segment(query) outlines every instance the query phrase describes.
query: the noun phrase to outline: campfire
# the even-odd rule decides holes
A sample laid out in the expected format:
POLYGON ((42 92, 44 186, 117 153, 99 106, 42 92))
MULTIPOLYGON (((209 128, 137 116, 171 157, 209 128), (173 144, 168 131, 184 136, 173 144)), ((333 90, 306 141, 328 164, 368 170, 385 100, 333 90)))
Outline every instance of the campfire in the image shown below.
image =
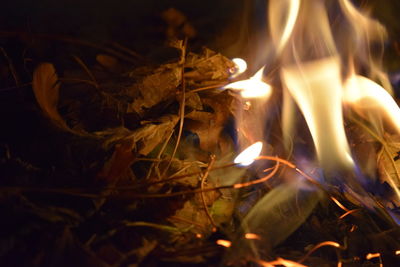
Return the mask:
POLYGON ((393 80, 382 61, 389 37, 385 27, 362 7, 349 0, 269 0, 266 12, 268 30, 263 43, 263 53, 251 49, 245 60, 236 55, 231 59, 206 47, 195 47, 198 32, 187 16, 176 8, 168 8, 159 14, 162 42, 150 52, 138 52, 115 42, 101 44, 62 35, 0 30, 0 37, 13 45, 1 49, 0 75, 3 87, 0 91, 3 109, 3 121, 10 125, 2 135, 0 165, 3 175, 0 185, 0 209, 4 217, 0 242, 0 261, 6 266, 276 266, 396 266, 400 261, 400 110, 394 95, 393 80), (45 60, 45 47, 75 52, 45 60), (24 48, 22 57, 14 57, 16 44, 24 48))

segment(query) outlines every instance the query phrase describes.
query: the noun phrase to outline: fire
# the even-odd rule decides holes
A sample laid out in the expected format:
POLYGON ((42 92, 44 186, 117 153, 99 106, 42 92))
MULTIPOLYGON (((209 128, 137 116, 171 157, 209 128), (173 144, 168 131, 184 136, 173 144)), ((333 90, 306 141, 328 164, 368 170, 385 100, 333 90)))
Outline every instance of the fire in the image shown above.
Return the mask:
POLYGON ((400 110, 398 106, 390 94, 382 87, 378 84, 371 80, 365 77, 358 75, 352 75, 345 83, 345 90, 343 96, 343 102, 350 104, 354 107, 356 111, 360 112, 368 110, 380 109, 384 114, 400 133, 400 110))
MULTIPOLYGON (((362 13, 348 0, 339 0, 336 4, 344 16, 344 23, 349 31, 344 34, 352 34, 355 38, 339 39, 333 34, 339 30, 332 26, 327 10, 327 2, 320 0, 301 1, 297 0, 269 1, 268 16, 272 43, 275 52, 281 63, 280 76, 283 87, 282 128, 286 144, 293 138, 295 133, 293 128, 295 117, 295 103, 300 110, 306 122, 314 142, 317 156, 322 167, 326 170, 340 169, 353 170, 355 166, 350 150, 344 127, 343 110, 343 103, 362 113, 368 103, 368 109, 378 108, 400 133, 400 109, 389 93, 391 88, 387 78, 376 59, 372 56, 369 50, 369 43, 373 41, 382 42, 385 36, 385 31, 382 25, 362 13), (362 66, 367 66, 370 78, 355 74, 357 63, 362 66), (354 72, 343 83, 343 75, 348 68, 354 72), (339 46, 338 41, 344 43, 339 46)), ((240 91, 241 95, 244 99, 252 98, 269 99, 272 93, 272 86, 263 81, 264 66, 251 78, 226 85, 223 89, 230 88, 240 91)))
POLYGON ((260 154, 262 150, 263 145, 262 142, 256 142, 247 148, 243 151, 235 158, 234 163, 239 164, 242 166, 247 166, 251 165, 254 161, 260 154))
POLYGON ((263 76, 263 72, 264 68, 261 68, 255 75, 250 78, 246 80, 238 81, 224 86, 224 89, 232 89, 240 91, 242 97, 247 99, 252 98, 269 98, 272 92, 272 89, 270 85, 262 81, 263 76))
POLYGON ((234 72, 233 77, 235 77, 243 73, 247 70, 247 62, 244 60, 240 58, 235 58, 231 61, 235 64, 235 68, 234 72))
POLYGON ((340 79, 340 60, 336 57, 331 57, 307 63, 304 63, 300 66, 291 66, 287 67, 282 70, 282 79, 291 95, 297 103, 305 118, 315 143, 316 151, 322 165, 326 168, 342 167, 347 168, 351 167, 353 164, 350 153, 343 124, 342 109, 342 87, 340 79))
MULTIPOLYGON (((307 126, 315 148, 317 161, 327 177, 342 172, 347 174, 352 173, 358 178, 357 167, 352 155, 345 127, 345 116, 352 113, 344 112, 343 108, 354 110, 361 117, 368 120, 370 115, 380 115, 391 124, 400 135, 400 108, 391 95, 391 84, 380 63, 380 57, 383 50, 374 55, 371 51, 371 47, 378 47, 383 44, 386 34, 384 27, 355 7, 350 0, 327 1, 323 0, 269 0, 268 5, 268 20, 271 39, 267 50, 278 63, 277 72, 267 73, 268 68, 263 67, 248 79, 234 82, 225 86, 224 89, 230 88, 239 91, 243 99, 242 103, 249 103, 240 113, 237 120, 239 144, 248 144, 266 137, 264 131, 268 117, 263 114, 274 89, 283 91, 273 93, 282 101, 281 120, 284 147, 289 155, 289 144, 296 136, 295 122, 300 112, 307 126), (278 79, 263 78, 264 72, 268 78, 278 72, 278 79)), ((367 207, 373 207, 369 189, 363 184, 346 177, 342 181, 349 195, 353 196, 367 207)), ((235 158, 234 162, 243 166, 251 165, 256 158, 261 159, 267 158, 271 160, 271 156, 260 156, 262 149, 262 142, 257 142, 247 148, 235 158)), ((272 262, 257 262, 264 266, 284 265, 289 266, 301 266, 294 263, 280 259, 272 262)), ((348 209, 332 196, 333 201, 346 212, 339 218, 341 219, 362 209, 348 209)), ((345 249, 339 243, 327 241, 319 244, 309 252, 307 256, 320 247, 328 245, 338 249, 345 249)), ((249 241, 265 237, 249 233, 244 236, 249 241)), ((400 196, 396 183, 389 181, 398 197, 400 196)), ((367 259, 380 257, 380 253, 369 253, 367 259)), ((306 174, 290 163, 291 167, 306 177, 306 174)), ((298 164, 302 158, 289 158, 298 164)), ((325 190, 323 185, 317 189, 325 190)), ((254 232, 254 229, 245 229, 254 232)), ((398 250, 395 255, 400 255, 398 250)), ((338 267, 342 264, 339 260, 338 267)))

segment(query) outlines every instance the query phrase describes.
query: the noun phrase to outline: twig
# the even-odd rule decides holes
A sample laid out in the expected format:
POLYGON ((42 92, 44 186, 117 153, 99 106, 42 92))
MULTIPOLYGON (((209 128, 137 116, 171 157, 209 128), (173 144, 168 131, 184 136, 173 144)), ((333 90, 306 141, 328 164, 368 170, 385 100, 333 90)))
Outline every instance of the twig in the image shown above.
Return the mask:
POLYGON ((11 73, 15 81, 17 87, 21 87, 21 83, 14 66, 11 60, 6 52, 3 47, 0 47, 0 49, 7 62, 11 73))
POLYGON ((188 91, 187 93, 194 93, 202 91, 211 90, 209 89, 214 89, 225 86, 226 85, 228 84, 226 83, 223 84, 213 85, 199 88, 188 91))
MULTIPOLYGON (((215 155, 211 155, 210 157, 210 161, 207 168, 205 172, 202 176, 201 181, 201 190, 204 190, 204 187, 206 179, 207 178, 212 167, 215 161, 215 155)), ((216 231, 217 227, 210 213, 209 212, 205 199, 205 196, 203 191, 201 191, 201 197, 203 206, 205 210, 207 216, 209 220, 213 227, 213 231, 216 231)))
POLYGON ((158 169, 159 165, 161 161, 160 159, 162 154, 163 154, 171 138, 173 133, 174 133, 174 129, 172 129, 171 132, 166 140, 163 145, 158 154, 156 158, 157 161, 156 161, 152 163, 146 176, 146 180, 148 180, 150 178, 153 169, 158 169))
POLYGON ((182 95, 180 105, 180 112, 179 110, 180 118, 179 129, 177 139, 171 158, 163 172, 162 176, 165 176, 172 162, 172 158, 176 157, 175 156, 180 143, 181 136, 182 136, 184 120, 186 100, 185 101, 186 95, 185 97, 186 84, 184 76, 184 69, 185 71, 184 64, 186 56, 187 43, 188 39, 186 37, 185 40, 183 44, 182 53, 181 71, 182 83, 181 82, 182 89, 181 87, 182 95))
POLYGON ((188 219, 175 216, 173 216, 169 217, 170 220, 174 220, 176 221, 185 223, 190 225, 197 226, 197 227, 202 229, 206 229, 207 228, 203 225, 194 221, 188 220, 188 219))
POLYGON ((98 83, 94 75, 93 74, 83 61, 78 57, 74 55, 73 56, 74 60, 81 66, 91 79, 93 83, 94 85, 95 83, 96 88, 100 88, 99 87, 98 83))
POLYGON ((89 84, 97 88, 98 88, 98 84, 92 81, 88 80, 81 79, 69 78, 59 78, 58 80, 62 82, 69 83, 84 83, 89 84))
POLYGON ((313 253, 320 248, 326 246, 330 246, 334 247, 338 249, 344 249, 339 243, 331 241, 325 241, 320 243, 315 246, 309 251, 307 253, 303 258, 298 261, 298 263, 302 263, 313 253))
POLYGON ((115 42, 111 42, 111 45, 123 52, 135 58, 136 58, 141 61, 145 61, 145 58, 139 54, 128 48, 120 44, 115 42))

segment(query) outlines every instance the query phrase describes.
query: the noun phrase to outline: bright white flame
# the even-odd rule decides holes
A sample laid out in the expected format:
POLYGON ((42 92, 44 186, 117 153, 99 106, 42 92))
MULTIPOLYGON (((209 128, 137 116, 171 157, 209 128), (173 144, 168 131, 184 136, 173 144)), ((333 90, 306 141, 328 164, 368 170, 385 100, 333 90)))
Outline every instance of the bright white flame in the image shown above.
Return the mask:
POLYGON ((251 165, 254 161, 260 154, 262 150, 263 145, 262 142, 256 142, 247 148, 243 151, 235 158, 234 163, 239 164, 242 166, 247 166, 251 165))
POLYGON ((269 8, 269 14, 270 21, 273 21, 277 23, 270 24, 271 28, 270 29, 273 40, 276 45, 276 52, 279 54, 285 46, 291 35, 295 25, 299 13, 300 5, 300 0, 281 0, 277 1, 270 1, 269 8), (286 17, 282 16, 282 10, 288 11, 286 17), (285 19, 284 22, 281 20, 285 19))
POLYGON ((394 99, 392 97, 385 89, 378 84, 371 80, 365 77, 358 75, 353 75, 348 79, 347 79, 344 86, 345 88, 343 96, 343 102, 355 105, 356 110, 357 108, 366 109, 377 108, 381 109, 397 129, 400 133, 400 110, 394 99))
POLYGON ((256 74, 249 79, 231 83, 223 87, 223 89, 232 89, 240 91, 243 98, 269 98, 272 92, 272 89, 270 85, 262 81, 262 77, 264 68, 261 68, 256 74))
POLYGON ((282 70, 282 78, 286 86, 302 112, 306 120, 315 144, 317 154, 322 164, 325 168, 334 168, 339 166, 347 168, 353 166, 353 161, 351 158, 343 124, 342 111, 342 86, 340 76, 340 60, 336 57, 332 57, 324 59, 317 60, 297 66, 297 65, 286 67, 282 70))
POLYGON ((247 70, 247 62, 244 60, 240 58, 236 58, 232 59, 232 61, 235 65, 236 66, 236 70, 234 74, 234 76, 237 76, 243 73, 247 70))

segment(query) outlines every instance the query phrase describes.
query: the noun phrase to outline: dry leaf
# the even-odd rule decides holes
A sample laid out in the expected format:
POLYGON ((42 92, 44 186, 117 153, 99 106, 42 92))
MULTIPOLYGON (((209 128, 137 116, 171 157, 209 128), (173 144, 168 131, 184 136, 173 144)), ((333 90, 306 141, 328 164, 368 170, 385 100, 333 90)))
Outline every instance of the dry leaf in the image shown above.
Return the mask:
POLYGON ((132 132, 126 139, 132 139, 136 145, 138 150, 138 153, 142 155, 146 155, 150 153, 154 148, 162 142, 165 141, 179 120, 179 117, 175 115, 168 115, 160 118, 157 122, 160 122, 157 124, 148 124, 143 127, 132 132))
POLYGON ((199 54, 189 53, 186 59, 185 66, 186 68, 190 68, 192 70, 185 73, 185 77, 187 80, 188 85, 197 86, 205 86, 218 83, 226 82, 230 75, 229 70, 236 66, 233 62, 224 56, 213 51, 205 48, 200 56, 199 54))
POLYGON ((185 117, 190 120, 185 121, 185 128, 198 135, 200 140, 200 148, 205 151, 214 152, 218 148, 222 149, 220 145, 221 141, 221 133, 225 126, 227 120, 231 115, 231 111, 234 104, 235 99, 227 93, 223 92, 212 96, 208 98, 202 98, 203 105, 211 108, 213 112, 194 111, 190 113, 185 117))
POLYGON ((395 189, 400 187, 400 160, 395 157, 399 157, 400 147, 400 136, 392 136, 386 135, 384 140, 388 141, 383 145, 381 150, 378 154, 378 169, 380 176, 381 182, 387 182, 391 187, 395 189))
POLYGON ((100 54, 96 56, 96 61, 101 65, 110 71, 117 73, 117 72, 121 70, 121 68, 118 61, 115 57, 108 55, 104 54, 100 54))
POLYGON ((175 97, 175 92, 181 81, 181 68, 176 64, 168 64, 156 70, 155 73, 144 78, 142 82, 135 84, 129 88, 127 93, 128 95, 136 98, 127 111, 134 111, 139 114, 143 114, 144 110, 150 108, 171 97, 175 97), (137 92, 141 93, 139 97, 137 97, 137 92))
POLYGON ((35 96, 38 103, 45 115, 51 119, 54 123, 63 128, 68 128, 65 122, 62 118, 58 112, 57 108, 59 97, 59 89, 60 85, 58 81, 58 77, 55 69, 52 63, 41 63, 35 70, 33 76, 33 80, 32 85, 35 96))
POLYGON ((131 140, 128 140, 123 143, 115 145, 115 150, 111 158, 101 171, 96 177, 100 180, 107 181, 108 183, 115 184, 118 180, 128 169, 135 159, 135 155, 132 153, 133 143, 131 140))

